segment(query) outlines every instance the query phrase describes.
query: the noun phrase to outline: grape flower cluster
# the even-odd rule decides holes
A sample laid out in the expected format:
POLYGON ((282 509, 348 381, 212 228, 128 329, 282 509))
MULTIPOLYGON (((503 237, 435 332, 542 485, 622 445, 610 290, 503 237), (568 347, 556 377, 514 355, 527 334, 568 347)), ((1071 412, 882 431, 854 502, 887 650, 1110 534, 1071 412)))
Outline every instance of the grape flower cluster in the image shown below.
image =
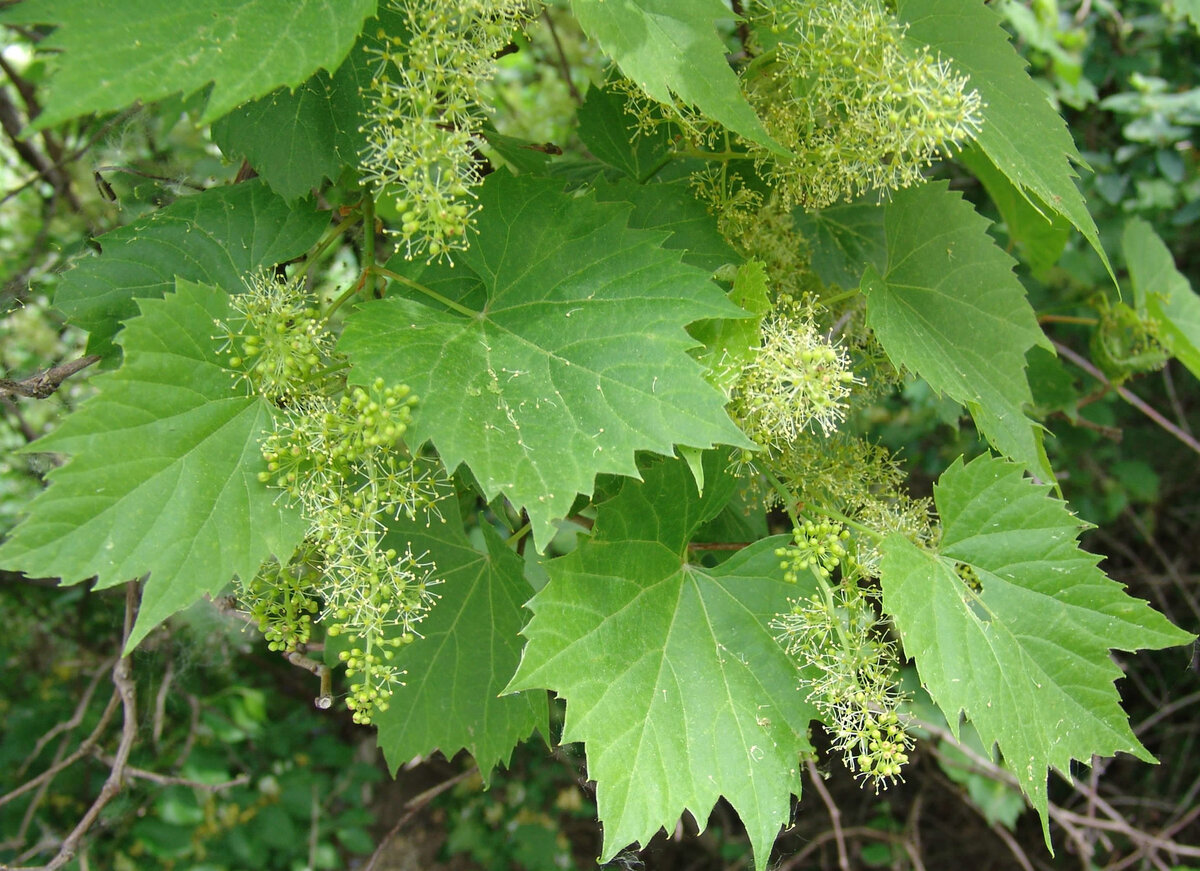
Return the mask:
POLYGON ((918 182, 939 153, 951 151, 976 134, 981 127, 981 98, 944 58, 906 42, 905 29, 879 0, 758 0, 750 17, 759 34, 775 43, 756 57, 743 74, 743 89, 771 136, 791 153, 784 157, 756 143, 746 143, 760 172, 787 204, 816 209, 874 190, 885 191, 903 188, 918 182))
POLYGON ((286 564, 271 559, 252 580, 240 582, 239 596, 274 650, 291 651, 309 641, 313 622, 324 622, 328 637, 344 636, 349 645, 340 655, 352 682, 347 703, 357 723, 370 723, 374 711, 384 711, 403 673, 393 664, 396 649, 416 638, 416 626, 435 602, 436 568, 424 554, 414 554, 410 546, 396 547, 387 541, 387 519, 435 512, 443 488, 433 466, 406 452, 403 441, 416 400, 405 385, 388 385, 381 379, 345 388, 328 374, 343 368, 332 353, 332 341, 299 284, 256 275, 247 292, 231 299, 238 316, 221 323, 228 366, 257 392, 276 406, 275 427, 260 443, 265 465, 258 479, 300 507, 310 526, 303 546, 286 564))
POLYGON ((873 592, 857 584, 853 569, 847 570, 833 587, 824 580, 832 569, 846 560, 843 531, 826 523, 809 533, 806 526, 795 533, 796 546, 776 551, 787 557, 783 567, 793 580, 798 566, 810 567, 818 576, 818 590, 811 597, 794 601, 790 613, 778 615, 771 623, 780 644, 797 663, 803 689, 808 689, 808 701, 816 707, 824 723, 829 727, 835 748, 842 753, 849 768, 873 783, 878 791, 899 779, 913 742, 902 723, 897 709, 904 699, 898 688, 898 656, 875 609, 873 592))
POLYGON ((761 346, 754 358, 743 370, 733 389, 731 411, 749 437, 765 448, 781 450, 815 425, 827 436, 835 430, 844 417, 851 388, 857 382, 849 367, 848 355, 819 334, 812 320, 801 315, 778 310, 764 319, 761 328, 761 346))
POLYGON ((368 124, 363 126, 367 144, 359 159, 362 176, 377 194, 391 199, 400 218, 398 233, 408 257, 423 253, 436 260, 466 246, 465 234, 474 213, 472 188, 482 182, 477 161, 479 127, 487 114, 480 88, 495 75, 495 56, 509 43, 513 30, 529 19, 530 3, 519 0, 388 0, 384 9, 400 20, 400 33, 379 32, 373 45, 366 46, 372 57, 372 79, 366 93, 370 101, 368 124))

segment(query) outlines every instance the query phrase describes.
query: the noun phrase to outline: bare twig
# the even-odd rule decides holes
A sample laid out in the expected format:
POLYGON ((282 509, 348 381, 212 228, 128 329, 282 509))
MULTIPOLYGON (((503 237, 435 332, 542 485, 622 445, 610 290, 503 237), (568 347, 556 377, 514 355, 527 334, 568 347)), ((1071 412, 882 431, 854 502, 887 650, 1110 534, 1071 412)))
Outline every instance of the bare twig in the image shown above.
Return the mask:
MULTIPOLYGON (((842 836, 848 839, 865 839, 886 842, 905 849, 915 868, 922 869, 919 857, 915 857, 911 851, 911 847, 906 838, 895 833, 865 826, 856 826, 842 829, 842 836)), ((831 829, 816 836, 798 852, 776 867, 776 871, 787 871, 807 867, 806 860, 828 841, 837 839, 835 833, 831 829)))
POLYGON ((560 74, 569 91, 570 95, 577 105, 581 105, 584 101, 571 76, 571 67, 566 57, 564 49, 559 37, 552 17, 544 7, 540 15, 546 24, 555 46, 557 54, 557 60, 560 74))
POLYGON ((22 396, 40 399, 46 398, 54 393, 65 379, 92 365, 102 359, 96 355, 89 355, 78 359, 62 363, 20 381, 0 378, 0 396, 22 396))
POLYGON ((15 68, 0 54, 0 70, 6 74, 20 95, 22 100, 26 107, 26 112, 31 120, 41 113, 41 108, 36 96, 36 89, 32 83, 19 74, 15 68))
POLYGON ((1161 414, 1127 389, 1109 380, 1107 376, 1089 361, 1065 345, 1055 341, 1054 345, 1060 355, 1066 358, 1093 377, 1114 390, 1120 397, 1142 413, 1156 424, 1180 441, 1193 451, 1200 455, 1200 442, 1167 419, 1161 414))
POLYGON ((77 727, 81 722, 89 706, 100 679, 113 668, 115 659, 111 657, 104 660, 94 673, 83 693, 71 717, 57 724, 40 737, 26 760, 17 771, 15 776, 18 780, 36 759, 47 744, 60 733, 67 732, 77 727))
POLYGON ((4 395, 0 395, 0 406, 14 419, 21 434, 27 443, 31 443, 38 438, 38 434, 35 430, 25 418, 17 404, 9 397, 4 395))
MULTIPOLYGON (((1200 621, 1200 604, 1192 594, 1190 586, 1183 578, 1174 560, 1170 557, 1159 543, 1157 539, 1138 514, 1133 509, 1126 505, 1122 513, 1126 516, 1153 552, 1171 579, 1177 591, 1187 604, 1196 618, 1200 621)), ((1170 608, 1161 608, 1169 617, 1173 616, 1169 613, 1170 608)))
POLYGON ((120 703, 120 695, 114 692, 92 733, 67 757, 52 765, 40 774, 0 797, 0 807, 55 777, 58 773, 74 764, 78 760, 91 754, 93 748, 107 728, 114 712, 120 703))
MULTIPOLYGON (((216 792, 234 787, 249 784, 251 775, 244 773, 232 779, 216 783, 208 783, 178 776, 165 775, 144 769, 126 765, 123 770, 126 777, 143 780, 162 786, 183 786, 203 791, 216 792)), ((101 753, 95 753, 96 758, 102 761, 111 768, 117 764, 116 758, 110 755, 101 753)))
POLYGON ((470 776, 479 772, 476 766, 472 765, 458 774, 422 792, 405 803, 405 812, 381 841, 365 866, 361 871, 373 871, 386 847, 399 832, 422 808, 439 795, 470 776))
MULTIPOLYGON (((70 862, 78 852, 81 842, 106 806, 123 788, 129 756, 137 735, 136 686, 133 679, 130 656, 122 655, 117 661, 112 671, 112 679, 123 710, 123 722, 121 736, 109 773, 96 798, 73 829, 59 845, 56 855, 43 866, 37 866, 38 871, 56 871, 70 862)), ((125 624, 120 647, 123 652, 131 632, 137 608, 139 584, 129 583, 126 588, 125 624)), ((34 871, 14 866, 7 871, 34 871)))
POLYGON ((152 722, 152 740, 155 747, 159 748, 164 727, 166 702, 174 676, 174 657, 169 655, 164 671, 160 685, 155 697, 154 714, 152 722))
POLYGON ((69 175, 61 170, 52 159, 40 151, 27 139, 21 137, 22 125, 19 109, 9 96, 5 89, 0 88, 0 126, 8 137, 13 148, 20 158, 51 184, 56 194, 64 197, 74 212, 79 212, 83 208, 71 187, 69 175))
POLYGON ((1164 388, 1179 426, 1189 434, 1193 434, 1175 387, 1170 361, 1161 370, 1164 388))
POLYGON ((1032 864, 1025 852, 1017 841, 1005 826, 998 822, 993 822, 989 824, 991 830, 1007 847, 1024 871, 1034 871, 1032 864))
MULTIPOLYGON (((36 759, 49 741, 61 733, 68 732, 78 726, 89 707, 100 678, 110 671, 115 661, 113 657, 106 660, 95 672, 73 714, 68 720, 58 724, 41 737, 17 773, 18 780, 36 759)), ((50 775, 41 780, 34 795, 27 805, 16 835, 4 844, 8 848, 19 847, 25 844, 28 833, 43 800, 53 780, 53 775, 69 766, 74 760, 60 765, 70 743, 65 734, 47 768, 50 775)), ((114 695, 106 712, 110 714, 115 710, 116 700, 114 695)))
POLYGON ((173 763, 173 767, 177 769, 181 767, 189 756, 194 746, 200 721, 201 709, 199 700, 195 695, 188 693, 185 697, 189 705, 191 713, 188 732, 183 745, 173 763))
POLYGON ((808 759, 805 764, 810 780, 817 791, 829 814, 838 854, 838 865, 841 871, 850 871, 850 865, 841 823, 841 812, 824 784, 822 776, 812 761, 808 759))
MULTIPOLYGON (((89 137, 87 141, 52 165, 56 169, 62 169, 68 164, 77 160, 89 151, 95 143, 105 136, 111 129, 127 120, 143 108, 140 104, 136 105, 120 113, 101 126, 89 137)), ((1 205, 46 177, 39 171, 15 187, 8 190, 0 199, 1 205)))

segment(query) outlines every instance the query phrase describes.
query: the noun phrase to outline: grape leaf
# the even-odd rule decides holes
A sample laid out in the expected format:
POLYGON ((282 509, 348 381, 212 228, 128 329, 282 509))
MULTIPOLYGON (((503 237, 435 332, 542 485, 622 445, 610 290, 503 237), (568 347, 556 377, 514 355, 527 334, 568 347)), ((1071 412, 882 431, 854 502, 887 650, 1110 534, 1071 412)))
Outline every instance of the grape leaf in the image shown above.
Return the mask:
POLYGON ((1126 225, 1123 236, 1123 247, 1133 285, 1137 307, 1158 321, 1157 333, 1160 343, 1196 376, 1200 378, 1200 300, 1186 277, 1176 269, 1172 255, 1150 224, 1139 218, 1133 218, 1126 225))
POLYGON ((6 12, 3 21, 10 24, 54 24, 58 27, 39 47, 61 51, 44 92, 44 110, 32 125, 39 130, 83 114, 119 110, 137 101, 149 102, 178 93, 189 95, 213 83, 202 122, 215 120, 243 102, 265 95, 279 86, 296 87, 320 68, 336 70, 354 43, 365 19, 375 14, 376 0, 190 0, 182 3, 165 3, 160 0, 124 0, 117 4, 96 3, 91 0, 27 0, 6 12))
POLYGON ((706 367, 710 381, 728 395, 745 367, 754 359, 761 345, 760 321, 771 309, 765 266, 759 260, 749 260, 738 269, 728 299, 754 317, 699 321, 689 326, 689 333, 703 344, 703 348, 695 353, 696 359, 706 367))
POLYGON ((1053 266, 1061 256, 1071 233, 1071 226, 1065 218, 1042 205, 1035 195, 1021 191, 973 145, 962 152, 957 159, 983 184, 1006 226, 1009 238, 1019 245, 1030 268, 1036 273, 1053 266))
POLYGON ((293 209, 259 181, 213 189, 181 200, 144 218, 99 237, 102 255, 84 259, 62 276, 54 298, 55 306, 76 325, 90 332, 88 351, 104 355, 116 353, 111 340, 123 320, 136 314, 135 298, 159 297, 174 287, 176 277, 227 289, 241 289, 243 275, 291 259, 313 246, 328 225, 328 213, 314 211, 311 206, 293 209))
POLYGON ((738 79, 725 58, 726 49, 715 30, 713 22, 733 17, 729 9, 718 0, 572 0, 572 7, 579 25, 622 70, 623 74, 655 100, 672 106, 676 97, 683 103, 697 107, 701 112, 744 137, 779 151, 741 92, 738 79))
POLYGON ((1200 0, 1168 0, 1164 5, 1164 10, 1171 19, 1178 20, 1184 16, 1189 21, 1194 31, 1200 34, 1200 0))
POLYGON ((359 128, 364 119, 365 105, 361 90, 370 82, 364 51, 355 49, 333 75, 321 70, 297 89, 281 88, 257 100, 244 104, 213 124, 212 137, 224 153, 244 156, 247 161, 279 196, 290 202, 305 196, 325 179, 336 180, 345 165, 356 165, 358 154, 367 144, 359 128))
POLYGON ((633 203, 628 226, 634 229, 668 230, 671 234, 661 243, 665 249, 683 251, 683 262, 714 273, 723 266, 741 263, 742 259, 720 233, 715 217, 694 195, 690 183, 686 180, 658 183, 638 184, 626 178, 614 184, 600 182, 596 186, 596 199, 601 202, 633 203))
POLYGON ((997 743, 1007 765, 1047 825, 1047 769, 1053 768, 1069 777, 1071 761, 1123 751, 1154 761, 1130 729, 1114 684, 1122 670, 1109 658, 1109 649, 1131 650, 1181 645, 1194 637, 1177 628, 1143 602, 1132 598, 1097 568, 1099 558, 1078 549, 1079 521, 1043 486, 1027 480, 1017 465, 985 454, 965 466, 960 459, 941 475, 934 494, 943 532, 937 551, 921 550, 900 534, 884 539, 880 571, 884 610, 893 617, 907 655, 914 659, 922 681, 956 733, 960 711, 970 719, 986 746, 997 743), (975 590, 957 572, 966 565, 979 583, 975 590))
POLYGON ((897 192, 885 208, 887 267, 882 276, 869 264, 861 288, 867 299, 867 321, 894 364, 912 369, 936 391, 967 405, 984 436, 1001 452, 1018 460, 1048 480, 1053 479, 1042 447, 1040 429, 1025 417, 1023 407, 1033 402, 1025 373, 1025 352, 1035 345, 1049 346, 1012 268, 1013 261, 987 235, 987 221, 944 182, 935 182, 897 192))
POLYGON ((864 268, 869 263, 882 270, 886 261, 884 233, 884 210, 879 203, 867 199, 855 202, 835 205, 811 212, 795 211, 794 216, 796 229, 803 235, 810 247, 812 268, 823 283, 829 286, 837 285, 849 289, 859 286, 864 268))
POLYGON ((387 710, 375 714, 379 744, 393 772, 414 757, 440 750, 448 759, 464 747, 473 755, 486 785, 496 764, 507 764, 513 747, 536 728, 549 736, 547 698, 541 691, 499 696, 518 665, 522 644, 518 634, 526 616, 521 605, 534 592, 523 576, 522 562, 486 524, 482 528, 487 546, 486 555, 472 548, 462 529, 457 504, 443 507, 446 523, 402 520, 391 524, 397 550, 409 543, 416 555, 424 552, 436 567, 438 601, 420 628, 423 639, 398 649, 395 664, 407 670, 406 686, 398 688, 387 710))
POLYGON ((644 470, 644 482, 627 481, 617 496, 599 508, 594 535, 570 554, 547 563, 551 581, 527 605, 535 615, 524 632, 529 641, 510 689, 550 688, 567 701, 563 741, 585 741, 589 776, 597 782, 597 806, 605 828, 602 862, 633 841, 645 844, 660 827, 672 828, 685 808, 702 826, 720 795, 739 812, 754 847, 757 868, 764 869, 781 825, 789 818, 791 794, 800 795, 799 757, 811 751, 806 729, 816 713, 799 694, 797 670, 767 629, 770 618, 789 608, 788 597, 814 592, 778 580, 777 537, 755 543, 713 570, 688 562, 687 542, 699 525, 717 516, 731 494, 733 477, 708 465, 705 497, 699 498, 686 463, 667 459, 644 470))
POLYGON ((668 159, 672 146, 672 126, 663 124, 647 135, 637 131, 635 117, 626 112, 627 98, 622 93, 611 87, 600 88, 592 85, 577 113, 579 138, 594 157, 623 173, 635 182, 642 183, 668 159))
POLYGON ((51 576, 71 584, 95 576, 97 588, 109 587, 148 574, 137 622, 127 645, 131 649, 160 622, 208 593, 216 593, 236 575, 249 578, 271 554, 286 559, 300 542, 306 527, 298 511, 288 507, 256 477, 265 467, 258 439, 273 427, 273 410, 266 402, 239 389, 213 342, 214 320, 232 316, 225 292, 181 280, 166 298, 139 300, 141 315, 131 320, 118 339, 128 354, 122 367, 95 379, 100 390, 54 432, 32 444, 31 450, 70 453, 71 461, 49 473, 50 486, 31 502, 28 515, 0 548, 0 564, 33 576, 51 576))
POLYGON ((683 328, 697 319, 750 316, 728 301, 704 271, 680 263, 680 254, 661 247, 667 233, 628 229, 629 208, 564 193, 559 182, 496 172, 481 186, 477 232, 454 270, 472 272, 487 295, 479 310, 442 310, 398 296, 367 303, 348 319, 340 345, 355 366, 354 378, 408 384, 421 399, 412 431, 417 442, 432 440, 448 470, 466 463, 490 500, 501 494, 528 511, 540 550, 554 535, 553 521, 566 515, 577 493, 590 493, 597 473, 636 475, 635 450, 672 454, 676 444, 705 448, 718 444, 752 446, 725 414, 723 396, 705 382, 702 368, 687 353, 695 344, 683 328))
POLYGON ((987 159, 1012 182, 1034 209, 1048 208, 1066 218, 1081 232, 1102 259, 1111 276, 1112 271, 1095 224, 1074 181, 1077 176, 1072 164, 1085 166, 1063 118, 1053 108, 1042 89, 1028 76, 1025 62, 1010 43, 999 14, 979 0, 897 0, 897 15, 908 24, 907 41, 953 59, 956 68, 970 77, 969 87, 977 89, 984 103, 984 123, 975 140, 987 159))

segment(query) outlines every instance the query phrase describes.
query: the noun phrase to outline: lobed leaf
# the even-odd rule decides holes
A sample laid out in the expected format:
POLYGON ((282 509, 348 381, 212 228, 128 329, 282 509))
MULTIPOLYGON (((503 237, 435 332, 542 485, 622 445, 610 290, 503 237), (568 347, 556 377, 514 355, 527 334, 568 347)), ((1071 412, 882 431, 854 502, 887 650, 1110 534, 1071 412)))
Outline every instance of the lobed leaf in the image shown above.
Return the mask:
POLYGON ((968 406, 983 435, 999 450, 1052 481, 1053 475, 1046 461, 1039 428, 1025 417, 1024 407, 1033 401, 1025 373, 1025 352, 1035 345, 1048 346, 1024 291, 1011 269, 1013 262, 987 234, 987 221, 944 182, 935 182, 897 192, 885 208, 886 269, 882 275, 869 265, 863 277, 862 290, 867 299, 867 322, 895 365, 906 367, 926 380, 934 390, 968 406))
POLYGON ((825 285, 836 285, 849 289, 859 286, 865 266, 871 265, 878 269, 885 269, 886 255, 884 224, 885 209, 878 203, 866 200, 839 204, 810 212, 794 211, 795 226, 808 242, 811 252, 812 269, 825 285))
POLYGON ((435 587, 439 598, 427 619, 420 624, 421 640, 398 649, 395 664, 407 671, 406 685, 397 689, 388 709, 374 715, 379 744, 393 773, 412 758, 439 750, 450 759, 462 748, 471 752, 486 785, 496 764, 507 764, 514 746, 536 729, 549 736, 547 697, 540 692, 500 695, 519 662, 522 646, 519 633, 526 616, 521 606, 533 592, 523 575, 523 563, 486 524, 481 527, 488 550, 482 554, 470 545, 458 519, 458 505, 446 506, 448 520, 442 524, 435 520, 399 521, 391 526, 400 548, 408 544, 436 566, 436 576, 444 582, 435 587))
POLYGON ((31 450, 67 453, 72 459, 48 474, 50 484, 29 506, 28 515, 0 548, 0 565, 34 576, 58 577, 72 584, 95 576, 97 588, 110 587, 148 574, 137 622, 128 643, 129 650, 160 622, 207 594, 215 594, 236 575, 248 579, 270 555, 287 560, 307 529, 297 510, 288 507, 256 476, 266 468, 258 442, 273 426, 273 409, 263 399, 246 395, 223 364, 212 337, 215 320, 232 316, 227 293, 180 279, 175 292, 162 299, 139 299, 140 316, 131 320, 118 339, 128 356, 118 370, 97 377, 99 392, 65 420, 58 430, 34 443, 31 450))
POLYGON ((744 137, 776 150, 780 148, 769 136, 741 91, 738 79, 725 57, 726 50, 714 27, 714 23, 734 16, 720 0, 572 0, 572 8, 581 27, 622 70, 623 74, 655 100, 672 106, 676 98, 744 137))
POLYGON ((1071 225, 1065 218, 1041 204, 1037 197, 1018 189, 976 146, 964 150, 958 159, 983 185, 998 210, 1007 230, 1009 238, 1021 247, 1026 262, 1035 273, 1045 270, 1056 264, 1062 255, 1071 232, 1071 225))
POLYGON ((109 355, 116 353, 112 340, 122 321, 138 313, 136 299, 160 297, 175 287, 176 277, 216 287, 241 289, 243 277, 254 270, 287 261, 309 250, 328 226, 329 215, 309 207, 292 208, 259 181, 217 188, 184 198, 137 221, 98 237, 102 254, 82 260, 61 278, 53 304, 78 326, 90 332, 88 352, 109 355))
POLYGON ((365 136, 359 131, 367 108, 361 92, 371 81, 364 52, 356 50, 331 74, 321 70, 296 89, 280 88, 261 98, 242 105, 213 124, 212 136, 223 152, 242 156, 280 197, 291 203, 306 196, 325 179, 336 180, 345 166, 357 164, 359 152, 366 146, 365 136))
POLYGON ((1194 636, 1177 628, 1143 602, 1132 598, 1097 568, 1098 558, 1079 549, 1077 539, 1082 526, 1061 501, 1048 496, 1049 487, 1025 479, 1019 466, 985 454, 965 466, 960 459, 942 474, 933 493, 944 532, 936 551, 922 550, 898 533, 883 540, 880 572, 884 610, 893 617, 907 655, 914 659, 921 680, 957 735, 960 712, 969 717, 986 747, 995 743, 1047 827, 1047 770, 1052 768, 1069 777, 1071 762, 1124 750, 1146 761, 1154 761, 1130 729, 1114 684, 1122 670, 1109 658, 1109 649, 1132 650, 1184 644, 1194 636), (978 580, 977 588, 965 582, 959 570, 964 567, 978 580))
POLYGON ((1063 118, 1054 109, 1043 90, 1027 74, 1025 61, 1016 51, 1002 27, 1000 15, 980 0, 897 0, 897 14, 908 25, 907 38, 916 48, 925 47, 952 59, 956 68, 970 77, 969 87, 977 89, 984 103, 984 123, 975 140, 986 159, 1007 177, 1035 210, 1047 208, 1065 218, 1081 232, 1113 274, 1097 228, 1074 181, 1077 176, 1072 165, 1085 165, 1063 118))
POLYGON ((627 101, 626 96, 611 87, 601 88, 592 85, 577 113, 579 138, 594 157, 640 184, 663 166, 672 148, 671 127, 664 125, 656 128, 652 134, 644 135, 637 131, 635 118, 626 111, 627 101))
POLYGON ((11 24, 52 24, 58 27, 39 47, 61 51, 44 92, 44 110, 33 125, 40 130, 84 114, 119 110, 138 101, 150 102, 179 93, 187 96, 213 84, 202 121, 213 121, 248 100, 263 96, 280 86, 297 87, 319 69, 336 70, 348 53, 367 18, 374 15, 377 0, 191 0, 181 3, 165 3, 160 0, 124 0, 115 4, 78 0, 28 0, 6 11, 2 21, 11 24))
POLYGON ((768 630, 768 620, 789 607, 788 597, 812 592, 778 580, 777 536, 756 543, 713 570, 689 562, 686 546, 697 527, 718 515, 731 494, 733 478, 709 462, 705 497, 699 498, 686 462, 668 459, 644 471, 644 482, 628 481, 616 497, 599 508, 594 536, 567 556, 548 562, 550 581, 527 605, 535 615, 523 633, 530 639, 509 690, 548 687, 567 701, 563 741, 585 742, 589 775, 596 781, 598 811, 605 828, 602 862, 634 840, 646 844, 660 827, 672 828, 684 809, 703 825, 718 797, 724 796, 739 813, 754 847, 757 868, 765 869, 773 842, 789 816, 791 795, 800 795, 799 757, 811 751, 806 729, 816 713, 799 694, 797 670, 768 630))
POLYGON ((1170 252, 1149 223, 1139 218, 1133 218, 1126 224, 1122 241, 1138 308, 1157 321, 1157 335, 1160 342, 1196 376, 1200 378, 1200 300, 1185 275, 1178 271, 1170 252))
POLYGON ((340 345, 355 366, 355 379, 407 383, 421 399, 412 430, 416 442, 432 440, 448 470, 466 464, 490 500, 501 494, 528 512, 539 549, 554 536, 553 520, 566 516, 577 493, 591 493, 595 476, 603 472, 636 476, 635 451, 673 454, 676 444, 706 449, 716 444, 751 445, 724 412, 724 396, 705 382, 703 370, 687 353, 696 343, 683 328, 698 319, 750 317, 727 300, 705 271, 681 263, 681 253, 664 248, 665 233, 628 228, 629 208, 564 193, 559 182, 496 172, 480 188, 481 209, 472 243, 454 271, 474 279, 450 286, 479 310, 442 310, 398 296, 368 303, 348 319, 340 345))
POLYGON ((724 266, 740 264, 742 259, 719 231, 716 219, 709 209, 694 196, 691 186, 687 180, 658 183, 637 184, 627 178, 611 184, 601 181, 594 186, 597 201, 633 206, 627 225, 633 229, 670 231, 661 246, 666 249, 682 251, 684 263, 715 273, 724 266))

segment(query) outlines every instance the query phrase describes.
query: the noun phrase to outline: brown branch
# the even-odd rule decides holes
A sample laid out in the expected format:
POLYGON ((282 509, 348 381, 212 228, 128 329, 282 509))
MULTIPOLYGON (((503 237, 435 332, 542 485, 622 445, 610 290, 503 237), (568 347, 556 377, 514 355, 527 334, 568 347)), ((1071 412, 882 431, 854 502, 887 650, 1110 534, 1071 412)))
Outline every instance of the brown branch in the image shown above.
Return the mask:
POLYGON ((166 704, 174 678, 174 656, 169 653, 160 685, 155 697, 154 711, 151 734, 154 747, 160 749, 165 720, 166 704))
POLYGON ((320 693, 314 700, 314 706, 322 710, 328 710, 333 704, 331 669, 325 664, 310 658, 297 650, 286 654, 285 658, 291 664, 309 671, 320 678, 320 693))
MULTIPOLYGON (((184 786, 199 790, 214 792, 250 783, 250 775, 245 773, 229 780, 216 783, 207 783, 183 777, 167 775, 127 765, 123 767, 124 776, 148 781, 161 786, 184 786)), ((96 758, 112 768, 116 765, 117 761, 113 756, 101 753, 95 753, 96 758)))
MULTIPOLYGON (((912 851, 911 843, 904 837, 895 833, 865 826, 846 827, 842 831, 843 837, 854 839, 858 838, 886 842, 904 849, 915 868, 922 868, 919 858, 912 851)), ((787 871, 807 867, 804 862, 825 843, 836 838, 835 831, 829 830, 816 836, 800 851, 778 865, 776 871, 787 871)))
POLYGON ((396 836, 404 825, 410 821, 418 812, 434 798, 468 777, 479 772, 477 768, 473 763, 467 769, 435 786, 422 792, 405 803, 405 812, 381 841, 365 866, 361 871, 373 871, 386 847, 396 836))
POLYGON ((1113 382, 1102 372, 1089 361, 1066 346, 1056 341, 1054 345, 1059 354, 1067 359, 1096 379, 1115 390, 1120 397, 1142 413, 1160 427, 1180 441, 1193 451, 1200 455, 1200 442, 1170 421, 1134 394, 1122 386, 1113 382))
POLYGON ((98 355, 90 355, 57 365, 21 381, 0 378, 0 396, 21 396, 40 399, 46 398, 54 393, 65 379, 94 364, 101 359, 98 355))
POLYGON ((92 749, 101 737, 120 701, 120 695, 115 691, 110 699, 95 728, 73 753, 64 759, 52 765, 40 774, 0 797, 0 807, 54 777, 80 759, 91 754, 92 749))
POLYGON ((841 820, 841 813, 824 783, 823 778, 812 760, 807 760, 805 764, 810 780, 817 791, 829 815, 836 844, 838 856, 838 867, 843 871, 850 871, 850 865, 841 820))
POLYGON ((34 441, 38 438, 38 433, 26 419, 17 404, 8 396, 0 395, 0 407, 14 419, 17 427, 20 431, 22 436, 28 444, 34 441))
POLYGON ((0 54, 0 70, 6 74, 20 95, 26 107, 26 113, 32 121, 41 111, 41 107, 37 99, 35 86, 18 73, 14 67, 0 54))
MULTIPOLYGON (((88 152, 94 144, 108 134, 111 129, 141 111, 143 107, 139 103, 114 117, 98 128, 85 143, 52 164, 52 169, 61 170, 88 152)), ((0 199, 0 205, 8 201, 47 176, 38 172, 8 191, 0 199)))
POLYGON ((583 99, 571 76, 571 67, 566 57, 565 52, 552 17, 547 8, 542 8, 541 17, 547 26, 556 50, 558 71, 567 87, 574 102, 578 105, 582 105, 583 99))
MULTIPOLYGON (((123 710, 123 722, 121 736, 109 773, 96 798, 73 829, 60 843, 56 854, 46 864, 36 867, 36 871, 57 871, 69 863, 75 856, 83 839, 108 804, 123 788, 129 757, 138 732, 135 682, 132 676, 131 658, 127 655, 121 655, 112 670, 112 679, 123 710)), ((139 584, 131 582, 126 587, 125 619, 120 648, 123 653, 133 627, 139 595, 139 584)), ((10 867, 7 871, 35 871, 35 868, 10 867)))
POLYGON ((47 744, 60 733, 71 731, 82 722, 100 680, 114 665, 114 658, 107 658, 94 673, 70 718, 57 724, 42 735, 38 740, 26 760, 17 771, 16 776, 19 779, 36 759, 47 744))

